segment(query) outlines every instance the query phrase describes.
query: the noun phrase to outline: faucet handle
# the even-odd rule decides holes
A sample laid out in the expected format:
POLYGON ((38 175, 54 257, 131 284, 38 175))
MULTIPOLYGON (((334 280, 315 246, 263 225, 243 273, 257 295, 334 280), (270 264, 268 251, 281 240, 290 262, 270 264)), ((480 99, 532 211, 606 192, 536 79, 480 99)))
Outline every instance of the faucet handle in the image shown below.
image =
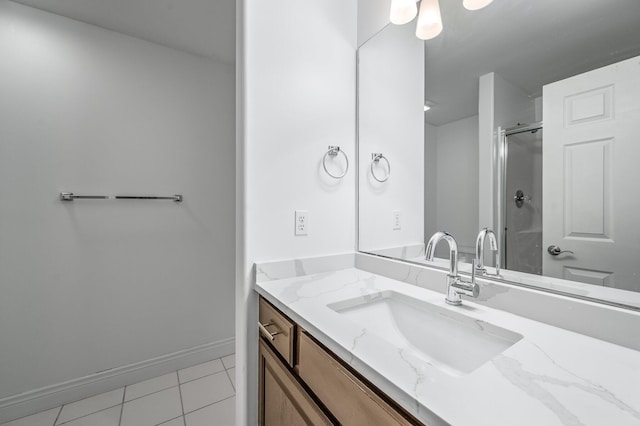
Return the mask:
POLYGON ((459 279, 450 285, 454 288, 456 293, 470 297, 476 298, 479 294, 480 290, 478 284, 474 282, 467 282, 459 279))
POLYGON ((462 278, 458 277, 451 285, 455 290, 456 293, 470 297, 476 298, 479 294, 479 287, 476 281, 476 261, 472 260, 471 282, 468 282, 463 280, 462 278))
POLYGON ((483 266, 479 268, 477 265, 479 260, 475 259, 472 262, 472 277, 476 274, 483 276, 497 278, 501 279, 502 277, 500 273, 501 271, 500 263, 499 252, 496 251, 495 273, 488 272, 487 268, 483 266))
POLYGON ((501 271, 499 261, 496 261, 495 272, 494 274, 489 273, 487 274, 488 276, 496 278, 501 279, 503 278, 501 274, 500 273, 501 271))
POLYGON ((482 274, 487 277, 491 277, 501 279, 503 278, 501 274, 500 275, 501 270, 499 260, 496 260, 495 271, 495 273, 491 273, 486 271, 482 274))

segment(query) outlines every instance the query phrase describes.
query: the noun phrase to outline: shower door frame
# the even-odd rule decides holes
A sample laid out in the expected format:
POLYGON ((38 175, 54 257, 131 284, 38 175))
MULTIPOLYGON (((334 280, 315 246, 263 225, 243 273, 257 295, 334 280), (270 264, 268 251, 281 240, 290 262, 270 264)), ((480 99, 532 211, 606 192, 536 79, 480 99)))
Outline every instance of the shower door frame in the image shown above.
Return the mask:
POLYGON ((507 137, 513 135, 528 132, 535 130, 544 130, 542 121, 520 125, 505 129, 498 128, 499 139, 498 154, 498 163, 499 167, 498 174, 498 183, 497 187, 498 191, 497 204, 497 210, 498 214, 497 221, 498 239, 500 242, 500 263, 504 269, 508 269, 507 260, 507 237, 505 228, 507 219, 506 178, 508 158, 508 148, 507 137))

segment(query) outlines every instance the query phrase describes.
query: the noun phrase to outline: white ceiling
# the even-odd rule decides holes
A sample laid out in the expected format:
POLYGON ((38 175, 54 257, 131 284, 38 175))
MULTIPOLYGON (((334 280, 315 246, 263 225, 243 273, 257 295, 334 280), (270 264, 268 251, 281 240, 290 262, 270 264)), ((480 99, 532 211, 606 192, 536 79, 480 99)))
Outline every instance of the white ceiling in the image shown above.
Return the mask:
POLYGON ((424 115, 427 122, 438 125, 477 114, 478 102, 478 77, 489 72, 495 72, 533 97, 540 96, 543 85, 635 56, 640 54, 640 0, 496 0, 484 10, 471 12, 462 8, 462 0, 440 0, 444 29, 440 36, 425 43, 426 62, 425 67, 425 98, 438 104, 424 115))
MULTIPOLYGON (((436 39, 425 42, 426 72, 425 97, 437 105, 424 115, 428 123, 438 125, 477 114, 478 94, 478 78, 482 75, 494 71, 532 96, 540 96, 542 85, 640 54, 640 0, 496 0, 484 10, 471 12, 462 8, 462 0, 440 0, 445 31, 436 39)), ((12 0, 20 3, 108 29, 181 50, 231 63, 235 63, 235 0, 12 0)))
POLYGON ((13 1, 80 21, 170 47, 230 63, 235 63, 235 0, 13 0, 13 1))

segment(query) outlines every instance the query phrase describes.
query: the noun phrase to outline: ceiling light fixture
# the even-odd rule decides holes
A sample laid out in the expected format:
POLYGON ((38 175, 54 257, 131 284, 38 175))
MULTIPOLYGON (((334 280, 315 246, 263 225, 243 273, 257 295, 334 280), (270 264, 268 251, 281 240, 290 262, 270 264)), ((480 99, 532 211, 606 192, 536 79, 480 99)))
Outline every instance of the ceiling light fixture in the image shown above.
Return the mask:
POLYGON ((440 10, 440 8, 438 0, 422 0, 420 7, 420 11, 417 22, 416 31, 416 36, 420 39, 425 40, 429 40, 434 38, 442 32, 443 26, 440 10))
POLYGON ((418 12, 417 5, 417 0, 392 0, 391 4, 390 17, 390 21, 395 24, 398 25, 406 24, 407 23, 414 19, 418 12))
MULTIPOLYGON (((421 0, 391 0, 390 21, 395 24, 400 25, 410 22, 418 15, 416 30, 416 36, 423 40, 429 40, 434 38, 442 32, 443 28, 443 24, 440 11, 439 0, 422 0, 419 12, 416 3, 421 0)), ((469 10, 479 10, 489 5, 494 0, 463 0, 463 6, 469 10)))
POLYGON ((493 0, 463 0, 463 6, 467 9, 472 11, 481 9, 489 5, 493 0))

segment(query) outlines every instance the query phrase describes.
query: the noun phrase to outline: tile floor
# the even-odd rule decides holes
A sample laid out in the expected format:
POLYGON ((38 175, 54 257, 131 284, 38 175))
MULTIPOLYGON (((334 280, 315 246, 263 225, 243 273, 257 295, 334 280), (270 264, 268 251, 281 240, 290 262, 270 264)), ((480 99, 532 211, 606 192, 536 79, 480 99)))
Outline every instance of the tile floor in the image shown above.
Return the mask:
POLYGON ((56 408, 0 425, 5 426, 155 426, 235 426, 235 355, 230 355, 122 388, 61 406, 56 408))

